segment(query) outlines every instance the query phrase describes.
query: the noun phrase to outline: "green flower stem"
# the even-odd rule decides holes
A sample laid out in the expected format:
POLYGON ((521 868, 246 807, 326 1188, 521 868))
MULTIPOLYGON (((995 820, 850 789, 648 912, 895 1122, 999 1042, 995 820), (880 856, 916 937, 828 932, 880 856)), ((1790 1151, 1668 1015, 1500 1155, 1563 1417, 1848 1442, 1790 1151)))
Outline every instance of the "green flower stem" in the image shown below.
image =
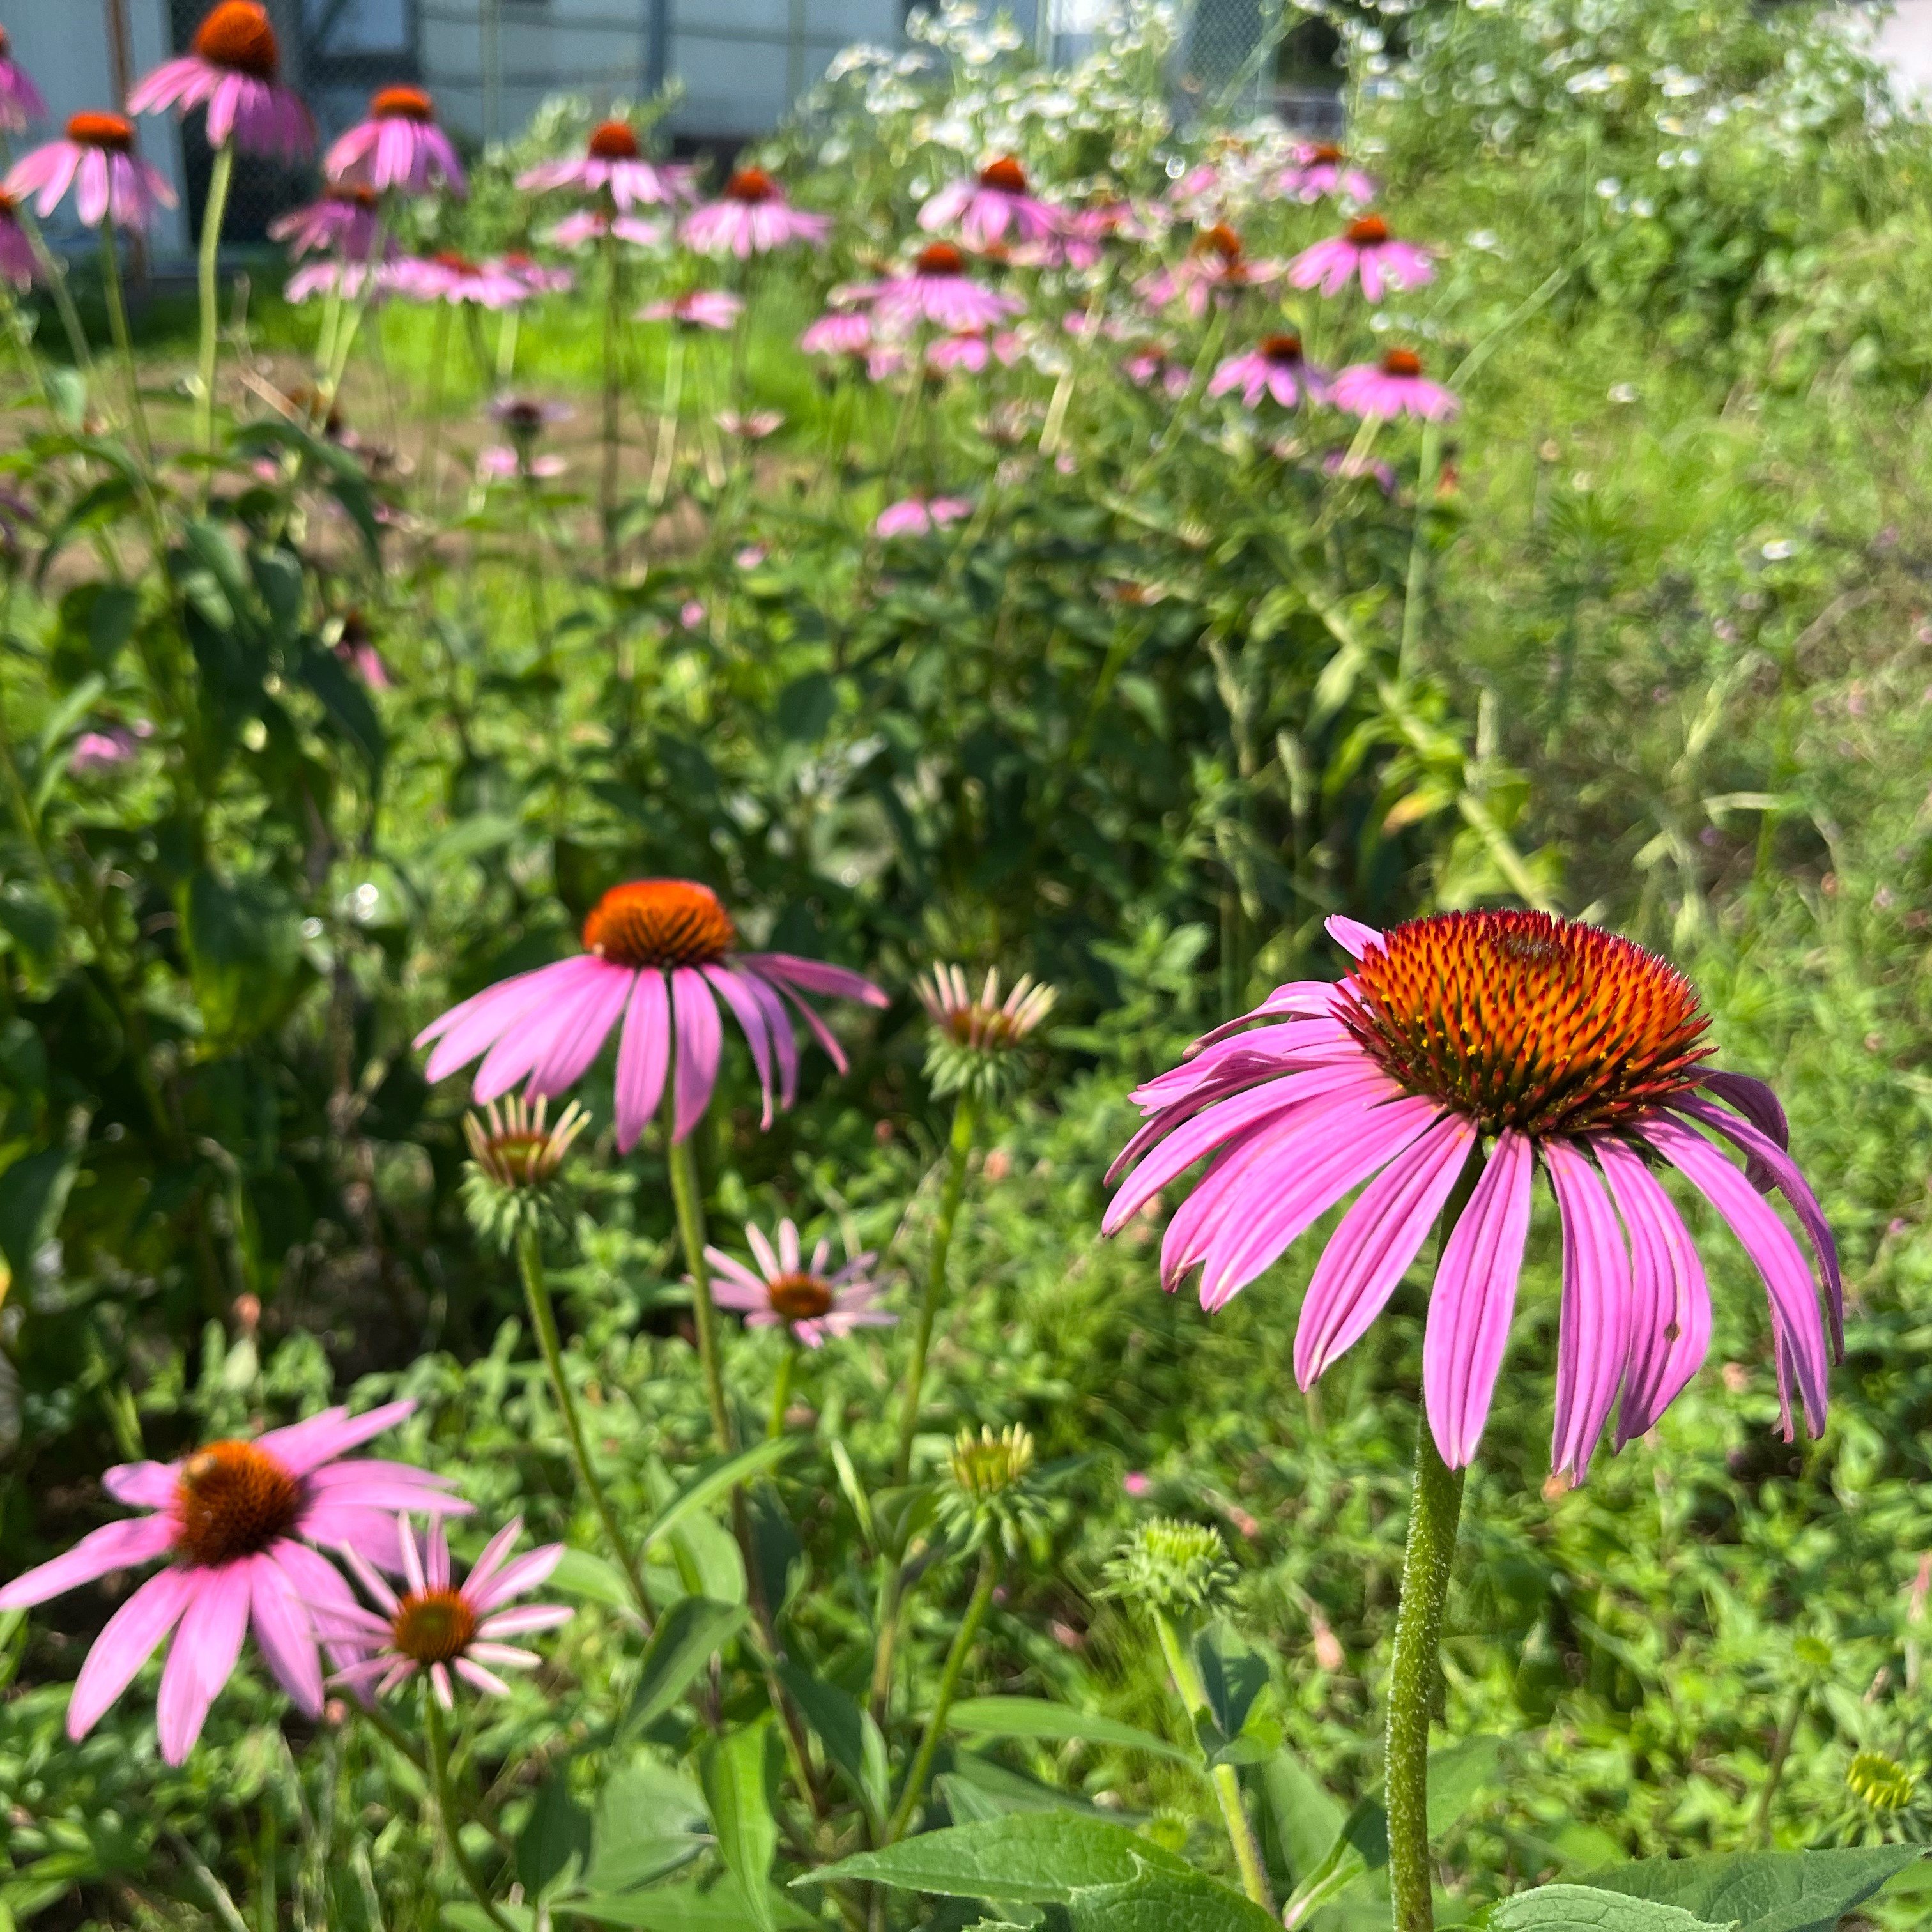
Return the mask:
POLYGON ((969 1090, 962 1090, 956 1102, 950 1138, 948 1170, 934 1232, 930 1264, 906 1376, 898 1449, 894 1466, 894 1484, 902 1486, 908 1479, 930 1344, 938 1307, 945 1291, 950 1252, 977 1120, 978 1103, 969 1090))
POLYGON ((785 1418, 789 1406, 793 1379, 798 1352, 798 1346, 788 1327, 784 1332, 783 1352, 775 1375, 771 1408, 767 1431, 768 1439, 776 1440, 785 1433, 785 1418))
MULTIPOLYGON (((196 446, 205 455, 212 455, 214 442, 214 392, 218 344, 218 253, 232 177, 235 154, 232 137, 215 149, 202 213, 198 261, 200 322, 196 446)), ((204 472, 202 495, 205 502, 209 477, 204 472)))
POLYGON ((969 1653, 986 1616, 998 1580, 999 1566, 995 1548, 991 1543, 982 1551, 978 1580, 944 1663, 934 1706, 928 1717, 900 1796, 884 1835, 888 1846, 903 1835, 923 1793, 969 1653))
MULTIPOLYGON (((668 1159, 679 1228, 692 1280, 694 1322, 706 1396, 720 1451, 729 1456, 740 1446, 724 1387, 716 1310, 711 1293, 701 1197, 690 1141, 674 1138, 667 1127, 668 1159)), ((666 1103, 670 1104, 669 1082, 666 1103)))
POLYGON ((674 321, 667 351, 665 379, 652 472, 649 485, 648 502, 653 511, 661 508, 667 496, 674 460, 682 384, 685 345, 681 326, 674 321))
POLYGON ((118 246, 111 217, 104 217, 100 224, 100 244, 104 289, 111 328, 117 350, 123 363, 128 389, 131 420, 147 466, 152 473, 154 454, 140 392, 118 257, 118 246))
POLYGON ((425 1719, 426 1766, 437 1827, 454 1865, 487 1918, 501 1932, 514 1932, 511 1923, 495 1904, 461 1843, 456 1800, 450 1780, 448 1742, 442 1712, 430 1684, 425 1680, 422 1690, 425 1719))
MULTIPOLYGON (((1222 1764, 1214 1766, 1209 1774, 1225 1822, 1244 1891, 1252 1901, 1271 1912, 1274 1908, 1262 1852, 1247 1813, 1238 1772, 1232 1765, 1222 1764)), ((1176 1689, 1191 1722, 1196 1723, 1210 1708, 1200 1671, 1181 1633, 1166 1612, 1156 1609, 1152 1613, 1162 1652, 1176 1689)))
POLYGON ((1433 421, 1425 422, 1421 433, 1414 522, 1406 578, 1398 663, 1398 679, 1406 683, 1413 674, 1420 646, 1428 566, 1428 532, 1440 472, 1442 438, 1440 424, 1433 421))
POLYGON ((594 1472, 578 1404, 566 1380, 554 1310, 544 1276, 539 1235, 536 1228, 526 1226, 518 1234, 518 1256, 530 1312, 554 1397, 562 1415, 578 1476, 599 1519, 607 1541, 622 1570, 640 1616, 649 1624, 652 1606, 637 1558, 620 1526, 613 1506, 594 1472))
MULTIPOLYGON (((1465 1472, 1448 1468, 1438 1448, 1424 1404, 1419 1415, 1412 1498, 1393 1649, 1388 1708, 1385 1779, 1394 1932, 1433 1932, 1432 1882, 1427 1817, 1427 1759, 1431 1712, 1439 1669, 1438 1647, 1460 1523, 1465 1472)), ((1442 1214, 1438 1228, 1438 1256, 1472 1193, 1480 1168, 1480 1153, 1473 1154, 1442 1214)))
POLYGON ((16 217, 26 234, 45 286, 52 294, 76 371, 90 379, 93 374, 93 357, 68 284, 64 263, 50 248, 25 197, 16 208, 16 217))
POLYGON ((419 486, 432 516, 440 502, 440 442, 446 400, 447 370, 452 310, 449 303, 438 302, 432 334, 430 404, 419 486))
POLYGON ((620 441, 622 388, 620 348, 622 290, 620 241, 613 230, 606 233, 604 245, 606 298, 603 326, 602 464, 599 490, 599 507, 603 538, 604 573, 607 584, 615 580, 617 556, 617 502, 620 475, 620 441))

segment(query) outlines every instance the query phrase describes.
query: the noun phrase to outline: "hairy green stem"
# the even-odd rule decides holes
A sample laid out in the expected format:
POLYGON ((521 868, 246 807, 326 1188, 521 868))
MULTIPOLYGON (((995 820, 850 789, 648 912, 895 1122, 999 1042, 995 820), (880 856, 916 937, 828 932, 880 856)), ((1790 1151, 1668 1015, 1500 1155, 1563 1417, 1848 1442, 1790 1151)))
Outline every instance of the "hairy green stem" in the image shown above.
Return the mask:
POLYGON ((622 291, 620 242, 614 230, 606 233, 604 247, 606 282, 606 300, 603 326, 602 465, 600 480, 599 506, 603 538, 604 574, 607 584, 615 580, 617 554, 617 500, 620 474, 620 436, 622 394, 620 334, 622 291))
POLYGON ((518 1234, 518 1257, 531 1318, 554 1397, 562 1416, 578 1476, 598 1516, 607 1541, 622 1570, 640 1616, 649 1622, 652 1610, 638 1562, 619 1524, 613 1507, 594 1470, 578 1405, 566 1376, 554 1306, 545 1280, 538 1232, 527 1225, 518 1234))
MULTIPOLYGON (((215 149, 202 213, 198 263, 200 328, 196 411, 196 446, 204 455, 212 456, 214 446, 214 394, 218 346, 218 252, 233 174, 235 152, 232 136, 215 149)), ((201 494, 206 501, 211 472, 204 471, 201 494)))
MULTIPOLYGON (((1238 1772, 1234 1766, 1225 1763, 1213 1766, 1210 1774, 1245 1892, 1256 1904, 1272 1912, 1274 1904, 1259 1845, 1247 1813, 1238 1772)), ((1156 1609, 1152 1613, 1163 1658, 1191 1724, 1210 1709, 1204 1682, 1183 1634, 1165 1612, 1156 1609)))
POLYGON ((100 243, 104 289, 112 333, 124 367, 129 395, 130 416, 147 468, 152 473, 154 453, 140 390, 118 258, 118 247, 111 215, 101 220, 100 243))
POLYGON ((734 1454, 739 1443, 724 1384, 717 1315, 710 1288, 701 1196, 689 1138, 678 1140, 667 1125, 668 1158, 678 1225, 692 1280, 694 1323, 706 1394, 721 1454, 734 1454))
POLYGON ((902 1836, 919 1804, 953 1703, 968 1658, 989 1608, 998 1577, 998 1562, 994 1546, 989 1543, 982 1551, 979 1575, 974 1590, 945 1660, 937 1694, 899 1798, 887 1826, 884 1841, 889 1845, 902 1836))
POLYGON ((457 1805, 449 1774, 448 1741, 442 1709, 431 1684, 425 1679, 423 1688, 423 1704, 425 1716, 426 1765, 437 1828, 453 1863, 485 1916, 500 1932, 514 1932, 510 1922, 496 1906, 461 1843, 457 1805))
POLYGON ((776 1440, 784 1435, 798 1346, 787 1329, 781 1360, 776 1371, 767 1434, 769 1439, 776 1440))
POLYGON ((962 1091, 956 1102, 950 1138, 948 1171, 934 1234, 932 1252, 906 1375, 898 1449, 894 1466, 894 1484, 902 1486, 908 1479, 928 1352, 937 1312, 946 1287, 950 1252, 977 1120, 977 1102, 969 1091, 962 1091))

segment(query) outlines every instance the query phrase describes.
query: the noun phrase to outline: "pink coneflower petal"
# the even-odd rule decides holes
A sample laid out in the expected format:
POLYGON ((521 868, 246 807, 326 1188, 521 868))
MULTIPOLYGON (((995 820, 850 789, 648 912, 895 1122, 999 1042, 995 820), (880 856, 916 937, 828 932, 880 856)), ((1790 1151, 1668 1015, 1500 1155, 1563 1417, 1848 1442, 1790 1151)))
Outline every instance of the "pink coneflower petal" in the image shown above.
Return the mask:
MULTIPOLYGON (((470 1569, 465 1586, 465 1594, 471 1598, 495 1574, 522 1533, 524 1520, 520 1516, 514 1517, 488 1540, 470 1569)), ((393 1602, 385 1606, 393 1614, 394 1606, 393 1602)))
POLYGON ((422 1553, 412 1526, 406 1518, 398 1519, 395 1525, 398 1564, 409 1592, 422 1595, 428 1586, 422 1553))
POLYGON ((1603 1136, 1593 1148, 1622 1221, 1630 1248, 1633 1288, 1630 1353, 1615 1440, 1617 1449, 1648 1430, 1694 1375, 1707 1353, 1712 1330, 1712 1310, 1702 1265, 1677 1209, 1640 1156, 1618 1139, 1603 1136))
POLYGON ((628 1151, 654 1114, 660 1100, 670 1064, 672 1036, 669 994, 663 975, 654 970, 639 973, 624 1024, 617 1060, 615 1095, 619 1150, 628 1151))
POLYGON ((765 1012, 749 990, 749 980, 728 968, 713 964, 698 969, 733 1012, 744 1033, 760 1084, 763 1101, 762 1126, 769 1130, 773 1120, 772 1056, 769 1024, 765 1012))
POLYGON ((90 1532, 69 1551, 16 1579, 0 1592, 0 1612, 28 1607, 113 1571, 151 1561, 170 1552, 173 1526, 165 1516, 112 1522, 90 1532))
POLYGON ((499 1098, 538 1070, 562 1035, 573 1035, 585 1011, 600 1004, 614 981, 628 984, 628 973, 591 956, 581 956, 548 969, 548 998, 540 1008, 512 1024, 484 1058, 473 1082, 473 1097, 479 1106, 499 1098))
POLYGON ((547 1580, 562 1560, 563 1546, 552 1545, 534 1550, 507 1564, 482 1588, 466 1593, 473 1608, 480 1616, 494 1611, 498 1606, 547 1580))
POLYGON ((824 995, 853 999, 882 1010, 890 1004, 890 998, 871 981, 858 973, 832 964, 786 953, 765 952, 745 956, 746 964, 806 991, 824 995))
MULTIPOLYGON (((476 1646, 478 1654, 490 1661, 485 1646, 503 1637, 531 1634, 556 1628, 569 1621, 574 1613, 568 1606, 555 1605, 532 1605, 520 1609, 496 1612, 482 1619, 478 1626, 478 1636, 484 1640, 484 1646, 476 1646)), ((542 1578, 533 1578, 525 1587, 535 1587, 542 1578)))
POLYGON ((321 1713, 323 1696, 320 1660, 310 1618, 295 1594, 292 1582, 272 1556, 264 1552, 248 1562, 250 1621, 256 1642, 272 1674, 304 1712, 312 1718, 321 1713))
MULTIPOLYGON (((476 1649, 472 1645, 469 1653, 456 1659, 450 1667, 473 1688, 488 1694, 506 1696, 510 1694, 510 1686, 475 1660, 476 1649)), ((436 1682, 439 1699, 448 1707, 452 1703, 446 1668, 440 1664, 432 1666, 432 1675, 436 1682)))
POLYGON ((331 1408, 296 1424, 266 1432, 258 1438, 256 1446, 270 1454, 292 1475, 304 1476, 384 1432, 412 1414, 416 1406, 412 1399, 385 1403, 352 1418, 344 1406, 331 1408))
POLYGON ((1472 1460, 1485 1426, 1495 1384, 1507 1348, 1531 1213, 1534 1160, 1532 1144, 1524 1134, 1510 1130, 1499 1136, 1468 1202, 1446 1245, 1431 1293, 1424 1336, 1424 1384, 1426 1406, 1438 1450, 1450 1468, 1461 1468, 1472 1460))
POLYGON ((1594 1166, 1566 1141, 1545 1141, 1541 1152, 1558 1202, 1562 1229, 1563 1265, 1552 1453, 1552 1470, 1582 1481, 1610 1414, 1629 1352, 1632 1298, 1629 1260, 1622 1233, 1594 1166))
POLYGON ((172 1643, 163 1672, 157 1706, 158 1730, 164 1760, 173 1766, 184 1762, 200 1732, 213 1700, 234 1672, 247 1630, 250 1594, 248 1565, 235 1564, 204 1572, 194 1579, 193 1592, 172 1643))
POLYGON ((1384 934, 1378 929, 1343 915, 1330 915, 1324 922, 1324 928, 1331 938, 1354 958, 1360 959, 1370 948, 1381 946, 1384 934))
MULTIPOLYGON (((1828 1368, 1826 1338, 1810 1271, 1792 1235, 1742 1174, 1700 1134, 1667 1115, 1645 1119, 1638 1129, 1643 1138, 1690 1180, 1729 1225, 1757 1268, 1769 1294, 1774 1321, 1803 1401, 1808 1427, 1814 1435, 1822 1428, 1828 1368)), ((1787 1440, 1792 1426, 1788 1412, 1783 1424, 1787 1440)))
POLYGON ((1348 1212, 1322 1253, 1306 1294, 1296 1336, 1294 1358, 1298 1383, 1304 1390, 1362 1335, 1385 1304, 1432 1230, 1466 1164, 1477 1135, 1472 1123, 1451 1114, 1438 1120, 1370 1183, 1348 1212))
POLYGON ((101 1476, 102 1487, 109 1497, 130 1506, 166 1510, 176 1498, 180 1466, 149 1461, 110 1468, 101 1476))
POLYGON ((194 1594, 194 1572, 172 1567, 147 1580, 114 1613, 95 1640, 82 1666, 70 1696, 67 1718, 68 1735, 76 1741, 83 1737, 122 1693, 184 1612, 194 1594))
POLYGON ((1772 1090, 1765 1082, 1748 1076, 1717 1070, 1706 1070, 1700 1084, 1739 1112, 1780 1148, 1788 1149, 1790 1139, 1789 1124, 1784 1108, 1772 1090))
POLYGON ((680 966, 670 973, 671 999, 676 1040, 674 1136, 680 1141, 686 1137, 702 1117, 715 1086, 722 1046, 722 1030, 716 1003, 703 975, 694 968, 680 966))

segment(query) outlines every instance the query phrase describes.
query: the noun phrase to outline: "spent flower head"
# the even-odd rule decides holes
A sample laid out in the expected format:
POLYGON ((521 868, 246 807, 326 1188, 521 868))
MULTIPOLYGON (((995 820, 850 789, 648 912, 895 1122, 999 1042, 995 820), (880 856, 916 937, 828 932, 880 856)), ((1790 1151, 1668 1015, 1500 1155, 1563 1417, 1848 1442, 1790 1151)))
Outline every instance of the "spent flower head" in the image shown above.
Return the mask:
POLYGON ((933 1024, 934 1034, 928 1050, 926 1070, 936 1095, 968 1090, 981 1100, 995 1098, 1016 1080, 1019 1071, 1016 1051, 1048 1016, 1057 1000, 1056 988, 1023 974, 1002 1002, 998 968, 990 970, 976 998, 962 967, 940 963, 917 982, 916 990, 933 1024))
POLYGON ((1192 1616, 1209 1609, 1231 1589, 1238 1573, 1216 1528, 1185 1520, 1162 1516, 1138 1525, 1105 1567, 1106 1593, 1169 1617, 1192 1616))
POLYGON ((511 1247, 526 1228, 534 1228, 557 1210, 557 1178, 569 1150, 589 1123, 590 1116, 578 1102, 570 1101, 554 1123, 547 1120, 548 1098, 540 1096, 533 1102, 516 1095, 489 1102, 484 1113, 466 1112, 462 1124, 471 1155, 463 1188, 464 1203, 478 1234, 503 1247, 511 1247))

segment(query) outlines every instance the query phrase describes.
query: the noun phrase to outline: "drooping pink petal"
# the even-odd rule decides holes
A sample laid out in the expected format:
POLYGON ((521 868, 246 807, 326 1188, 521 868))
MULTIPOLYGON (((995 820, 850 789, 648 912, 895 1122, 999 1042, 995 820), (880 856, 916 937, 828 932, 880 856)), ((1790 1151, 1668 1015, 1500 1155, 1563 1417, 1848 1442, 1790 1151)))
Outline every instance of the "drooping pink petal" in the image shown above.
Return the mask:
POLYGON ((344 1405, 331 1408, 294 1424, 266 1432, 258 1438, 256 1446, 274 1456, 291 1475, 304 1476, 391 1428, 412 1414, 416 1406, 412 1399, 382 1404, 352 1418, 344 1405))
POLYGON ((174 1565, 149 1578, 116 1611, 94 1642, 74 1683, 67 1715, 68 1736, 78 1742, 120 1695, 180 1618, 193 1595, 192 1571, 174 1565))
POLYGON ((542 1066, 559 1041, 574 1042, 579 1036, 578 1030, 594 1013, 605 1010, 614 982, 628 984, 628 970, 589 955, 565 963, 580 969, 568 978, 559 973, 542 1006, 513 1022, 484 1058, 476 1076, 472 1092, 480 1106, 502 1096, 542 1066))
POLYGON ((890 1004, 889 997, 868 979, 854 971, 826 963, 786 953, 769 952, 740 956, 745 963, 760 971, 765 978, 780 980, 801 989, 826 996, 849 998, 881 1010, 890 1004))
POLYGON ((1323 1213, 1399 1154, 1424 1131, 1439 1110, 1432 1100, 1409 1098, 1376 1103, 1346 1100, 1310 1110, 1286 1129, 1275 1129, 1266 1188, 1243 1198, 1244 1212, 1228 1214, 1204 1256, 1201 1295, 1203 1308, 1216 1310, 1267 1268, 1323 1213))
POLYGON ((772 1058, 768 1024, 764 1011, 749 990, 752 976, 739 974, 726 968, 714 964, 701 968, 704 976, 731 1010, 746 1036, 760 1084, 763 1101, 762 1127, 769 1130, 773 1118, 772 1058))
POLYGON ((1639 1155, 1614 1136, 1596 1138, 1593 1148, 1628 1237, 1632 1264, 1633 1301, 1630 1355, 1615 1438, 1618 1449, 1651 1428, 1702 1364, 1712 1330, 1711 1303, 1700 1257, 1673 1204, 1639 1155))
POLYGON ((1451 1114, 1437 1120, 1377 1175, 1348 1210, 1322 1252, 1306 1294, 1297 1330, 1294 1358, 1298 1383, 1305 1390, 1360 1337, 1382 1310, 1418 1253, 1460 1177, 1476 1138, 1475 1127, 1465 1116, 1451 1114))
POLYGON ((249 1565, 239 1562, 192 1572, 192 1590, 164 1668, 157 1708, 158 1728, 164 1761, 177 1766, 184 1762, 200 1732, 213 1700, 228 1682, 238 1660, 248 1622, 250 1595, 249 1565))
POLYGON ((815 1040, 841 1075, 848 1070, 848 1062, 843 1048, 819 1013, 796 989, 782 980, 767 979, 765 982, 805 1019, 815 1040))
POLYGON ((663 973, 654 969, 639 973, 623 1026, 617 1060, 615 1095, 619 1151, 628 1152, 638 1140, 658 1106, 670 1060, 671 1030, 669 1000, 663 973))
MULTIPOLYGON (((455 1672, 474 1688, 490 1694, 509 1695, 509 1685, 466 1654, 456 1658, 452 1666, 455 1672)), ((438 1698, 448 1707, 454 1701, 446 1694, 448 1680, 442 1665, 433 1666, 432 1675, 437 1678, 438 1698)))
POLYGON ((11 1580, 0 1592, 0 1612, 22 1609, 39 1604, 112 1571, 143 1564, 170 1553, 175 1526, 166 1515, 111 1522, 90 1532, 67 1552, 11 1580))
POLYGON ((446 1664, 439 1662, 428 1666, 433 1689, 439 1702, 446 1711, 454 1711, 454 1702, 449 1672, 446 1664))
POLYGON ((1740 1240, 1766 1282, 1775 1328, 1786 1346, 1810 1431, 1814 1436, 1822 1431, 1827 1406, 1828 1346, 1811 1272, 1790 1231, 1740 1172, 1701 1134, 1666 1113, 1643 1116, 1636 1129, 1642 1138, 1702 1193, 1740 1240))
POLYGON ((1712 1069, 1700 1070, 1699 1084, 1740 1112, 1781 1148, 1788 1149, 1790 1138, 1788 1119, 1774 1092, 1766 1082, 1748 1076, 1712 1069))
POLYGON ((1822 1272, 1832 1319, 1835 1358, 1843 1360, 1843 1282, 1839 1258, 1829 1225, 1813 1192, 1783 1145, 1756 1126, 1694 1094, 1680 1094, 1671 1103, 1675 1110, 1704 1124, 1727 1138, 1748 1157, 1748 1176, 1757 1185, 1754 1169, 1762 1172, 1790 1202, 1813 1248, 1822 1272))
POLYGON ((1426 1408, 1438 1450, 1450 1468, 1462 1468, 1472 1460, 1484 1430, 1496 1379, 1505 1354, 1531 1214, 1534 1160, 1532 1144, 1521 1132, 1508 1129, 1498 1136, 1476 1186, 1444 1249, 1432 1290, 1424 1334, 1424 1386, 1426 1408))
POLYGON ((788 1110, 794 1104, 797 1092, 800 1060, 796 1037, 784 1002, 774 988, 755 974, 746 973, 738 975, 740 983, 757 1004, 764 1017, 778 1069, 779 1105, 788 1110))
POLYGON ((265 1553, 248 1559, 250 1618, 257 1644, 273 1675, 305 1714, 319 1716, 322 1706, 322 1684, 320 1658, 310 1621, 296 1600, 289 1578, 273 1558, 265 1553))
POLYGON ((1187 1049, 1184 1058, 1192 1060, 1209 1047, 1239 1032, 1258 1019, 1287 1017, 1325 1018, 1333 1010, 1337 993, 1336 982, 1324 981, 1290 982, 1275 988, 1260 1005, 1199 1036, 1187 1049))
POLYGON ((1541 1153, 1556 1197, 1562 1223, 1563 1265, 1552 1453, 1552 1470, 1581 1481, 1610 1414, 1628 1355, 1631 1312, 1630 1264, 1622 1231, 1594 1165, 1568 1141, 1553 1137, 1541 1143, 1541 1153))
POLYGON ((702 1118, 715 1087, 722 1043, 722 1031, 716 1004, 704 977, 693 968, 675 968, 670 975, 671 1000, 676 1036, 674 1140, 683 1141, 702 1118))
POLYGON ((545 1054, 532 1070, 527 1091, 532 1096, 558 1096, 567 1091, 594 1061, 631 998, 635 975, 626 969, 608 968, 579 1006, 574 1024, 559 1031, 545 1054))

